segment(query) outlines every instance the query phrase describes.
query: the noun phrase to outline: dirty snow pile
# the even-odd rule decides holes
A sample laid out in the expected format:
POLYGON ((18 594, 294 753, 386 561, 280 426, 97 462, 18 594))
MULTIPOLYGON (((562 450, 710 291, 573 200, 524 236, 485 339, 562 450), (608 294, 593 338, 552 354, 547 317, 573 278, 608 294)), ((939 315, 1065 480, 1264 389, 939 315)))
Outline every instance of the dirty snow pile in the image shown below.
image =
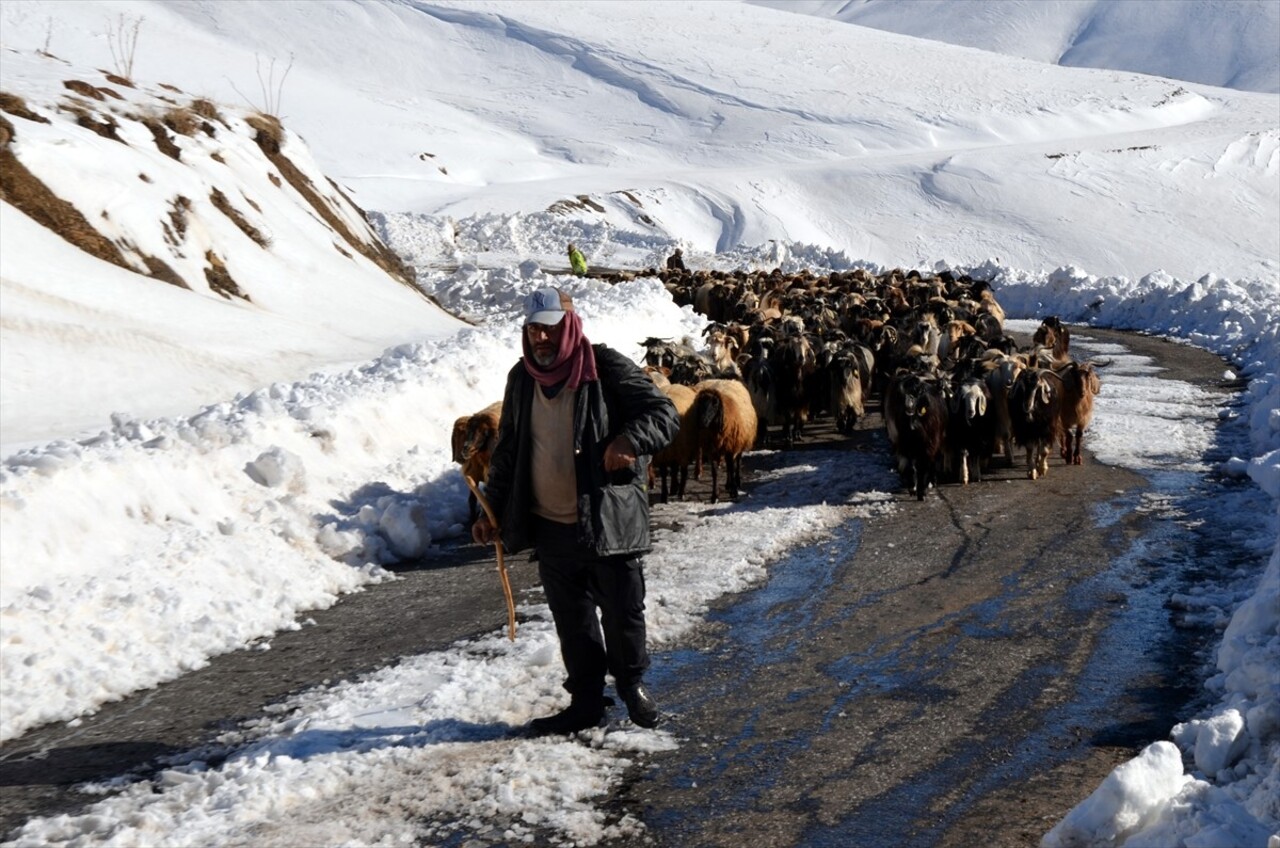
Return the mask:
MULTIPOLYGON (((34 99, 61 80, 110 66, 104 18, 145 15, 135 76, 231 104, 255 88, 255 57, 295 57, 279 111, 317 165, 369 211, 389 245, 416 265, 424 291, 477 326, 465 328, 428 304, 350 299, 329 241, 277 236, 275 260, 247 241, 227 256, 251 278, 297 294, 287 310, 231 303, 166 286, 81 254, 5 204, 0 206, 5 461, 0 476, 0 740, 49 721, 67 721, 248 644, 267 650, 272 632, 306 626, 306 610, 325 607, 461 534, 467 493, 448 456, 451 421, 496 400, 518 351, 515 311, 524 292, 551 282, 572 291, 590 336, 638 359, 645 336, 697 336, 704 322, 645 277, 614 286, 559 275, 565 241, 578 241, 596 266, 652 267, 680 244, 691 267, 956 268, 990 280, 1012 318, 1045 316, 1172 335, 1224 355, 1250 384, 1239 405, 1219 412, 1134 368, 1129 387, 1154 401, 1146 412, 1104 393, 1094 425, 1100 457, 1146 470, 1168 461, 1255 483, 1233 517, 1255 558, 1227 585, 1187 602, 1222 619, 1211 711, 1189 719, 1117 771, 1046 837, 1046 844, 1265 845, 1280 823, 1280 179, 1279 97, 1115 71, 1062 68, 744 4, 616 3, 455 2, 25 2, 1 6, 3 88, 34 99), (1213 468, 1201 462, 1213 416, 1246 416, 1249 447, 1213 468), (1162 458, 1150 455, 1150 435, 1170 432, 1169 420, 1185 424, 1162 458), (30 387, 15 405, 10 386, 30 387)), ((86 815, 29 822, 17 844, 173 843, 178 833, 191 844, 438 841, 473 832, 516 842, 545 827, 583 845, 640 829, 592 806, 630 759, 678 742, 665 732, 613 732, 588 744, 501 739, 501 731, 551 707, 560 679, 546 608, 527 599, 520 642, 494 635, 354 681, 306 693, 221 741, 232 755, 215 768, 202 755, 104 799, 86 815)), ((750 496, 773 520, 749 522, 734 509, 689 505, 685 532, 660 535, 650 564, 654 641, 675 644, 716 595, 750 586, 783 550, 819 538, 837 523, 891 508, 893 479, 857 493, 819 456, 807 475, 766 477, 750 496), (834 491, 826 506, 796 506, 804 485, 834 491)), ((80 207, 112 212, 150 191, 134 174, 103 174, 87 155, 65 157, 65 195, 80 207)), ((16 120, 20 152, 44 157, 39 131, 16 120)), ((279 209, 279 219, 314 235, 308 215, 279 209)), ((155 158, 153 178, 186 179, 155 158)), ((84 135, 77 147, 118 144, 84 135)))

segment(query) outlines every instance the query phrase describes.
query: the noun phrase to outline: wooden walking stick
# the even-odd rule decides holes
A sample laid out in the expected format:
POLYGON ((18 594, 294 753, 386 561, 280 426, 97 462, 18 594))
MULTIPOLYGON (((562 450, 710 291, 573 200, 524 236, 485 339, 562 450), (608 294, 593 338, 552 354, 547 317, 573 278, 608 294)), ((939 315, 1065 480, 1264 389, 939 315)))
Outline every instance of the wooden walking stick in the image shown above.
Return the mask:
MULTIPOLYGON (((509 637, 511 641, 515 640, 516 629, 515 608, 509 577, 504 560, 504 550, 500 535, 495 538, 497 565, 507 605, 509 629, 509 637)), ((491 506, 479 489, 477 483, 464 473, 464 479, 488 518, 496 533, 500 533, 500 526, 491 506)))

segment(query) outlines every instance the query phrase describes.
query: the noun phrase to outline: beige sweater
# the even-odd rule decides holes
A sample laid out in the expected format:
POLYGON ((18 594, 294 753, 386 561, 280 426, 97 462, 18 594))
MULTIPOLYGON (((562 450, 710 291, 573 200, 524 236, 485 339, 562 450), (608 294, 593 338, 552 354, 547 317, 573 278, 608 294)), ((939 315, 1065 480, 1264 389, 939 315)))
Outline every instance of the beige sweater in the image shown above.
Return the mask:
POLYGON ((530 421, 532 442, 531 471, 534 514, 549 520, 571 525, 577 522, 577 488, 575 466, 573 425, 576 391, 561 390, 552 400, 546 397, 541 387, 535 387, 530 421))

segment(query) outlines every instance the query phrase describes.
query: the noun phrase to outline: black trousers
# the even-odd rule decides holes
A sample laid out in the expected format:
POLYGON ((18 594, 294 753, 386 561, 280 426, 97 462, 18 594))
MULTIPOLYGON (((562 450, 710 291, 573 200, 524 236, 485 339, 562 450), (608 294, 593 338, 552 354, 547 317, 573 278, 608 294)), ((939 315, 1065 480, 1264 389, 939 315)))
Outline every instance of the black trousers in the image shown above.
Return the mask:
POLYGON ((567 674, 564 686, 574 697, 598 698, 603 692, 606 672, 612 674, 619 689, 639 683, 650 662, 646 646, 645 587, 641 557, 634 555, 600 557, 577 543, 577 527, 534 517, 534 530, 540 577, 552 613, 567 674))

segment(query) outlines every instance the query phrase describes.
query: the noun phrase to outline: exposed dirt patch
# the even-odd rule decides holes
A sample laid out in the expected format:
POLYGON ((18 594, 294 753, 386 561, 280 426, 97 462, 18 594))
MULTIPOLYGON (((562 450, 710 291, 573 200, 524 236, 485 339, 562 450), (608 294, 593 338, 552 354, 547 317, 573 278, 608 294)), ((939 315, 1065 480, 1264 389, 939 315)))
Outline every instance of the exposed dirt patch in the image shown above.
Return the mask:
POLYGON ((100 116, 81 101, 77 102, 67 102, 60 105, 60 109, 75 116, 77 125, 90 130, 102 137, 125 144, 124 140, 120 138, 117 132, 119 126, 111 115, 100 116))
POLYGON ((48 118, 35 112, 28 107, 24 99, 19 96, 6 92, 0 92, 0 110, 23 119, 46 124, 51 123, 48 118))
POLYGON ((140 121, 151 133, 157 147, 161 152, 177 161, 181 161, 181 150, 172 139, 166 126, 159 120, 155 118, 145 118, 140 121))
POLYGON ((171 131, 178 134, 188 136, 194 136, 204 122, 190 109, 179 107, 167 110, 162 119, 163 125, 171 131))
POLYGON ((368 222, 369 217, 365 209, 354 201, 344 189, 331 178, 327 177, 326 179, 335 192, 340 196, 368 222))
POLYGON ((172 246, 176 248, 180 246, 184 240, 188 226, 188 217, 191 201, 184 196, 179 195, 170 201, 168 217, 169 221, 165 226, 166 238, 172 246))
POLYGON ((226 121, 212 101, 202 98, 197 98, 191 102, 189 109, 195 114, 207 120, 221 122, 225 127, 226 121))
POLYGON ((94 100, 100 101, 104 101, 106 97, 103 90, 86 82, 79 80, 68 80, 63 82, 64 87, 76 93, 94 100))
POLYGON ((206 280, 211 290, 228 299, 235 296, 251 303, 249 295, 241 290, 221 259, 210 249, 205 255, 205 260, 209 263, 204 270, 206 280))
POLYGON ((237 227, 243 233, 260 247, 265 248, 269 246, 270 240, 252 224, 234 207, 226 196, 219 189, 214 188, 211 193, 210 199, 214 206, 231 220, 237 227))
POLYGON ((148 270, 148 276, 183 289, 190 289, 188 283, 168 264, 156 257, 145 254, 139 254, 146 265, 148 270))
POLYGON ((113 84, 129 88, 135 88, 135 86, 131 80, 117 74, 100 69, 106 79, 113 84))
POLYGON ((320 195, 311 181, 281 150, 285 131, 276 117, 259 114, 248 118, 247 122, 256 132, 255 141, 285 179, 338 235, 358 253, 416 292, 421 292, 414 284, 415 272, 370 232, 368 239, 356 235, 337 214, 328 200, 320 195))
MULTIPOLYGON (((9 146, 5 145, 0 151, 0 198, 9 203, 74 246, 96 257, 128 270, 133 270, 116 245, 96 230, 74 206, 60 198, 20 162, 9 146)), ((14 133, 13 127, 6 119, 0 118, 0 128, 11 138, 14 133)))
POLYGON ((587 195, 579 195, 574 199, 559 200, 548 207, 547 212, 555 214, 568 214, 572 212, 587 209, 600 213, 605 213, 605 208, 587 195))

